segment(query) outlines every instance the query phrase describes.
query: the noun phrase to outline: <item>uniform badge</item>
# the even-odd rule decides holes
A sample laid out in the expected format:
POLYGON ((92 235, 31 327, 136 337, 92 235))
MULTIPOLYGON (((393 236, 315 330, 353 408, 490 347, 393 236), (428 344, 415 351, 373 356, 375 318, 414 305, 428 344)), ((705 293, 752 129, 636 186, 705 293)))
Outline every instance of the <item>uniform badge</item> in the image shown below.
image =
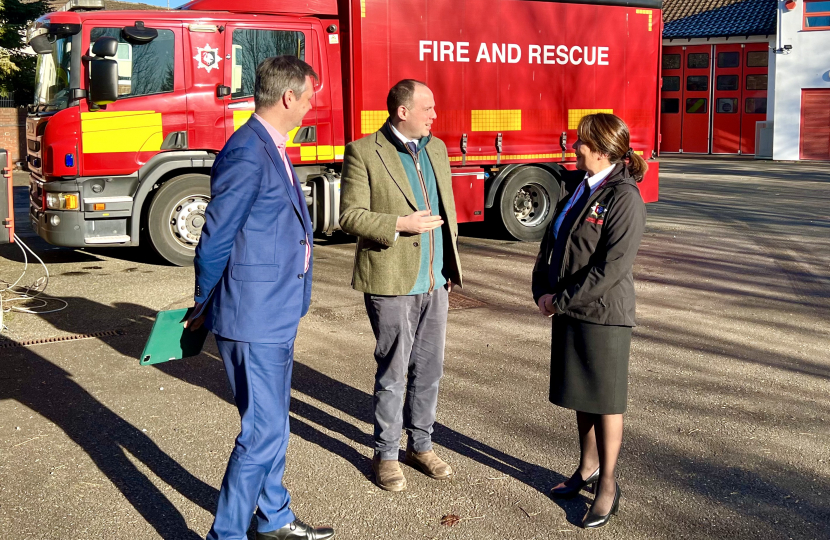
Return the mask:
POLYGON ((604 222, 604 218, 607 208, 599 203, 595 203, 591 208, 586 221, 593 224, 602 225, 604 222))

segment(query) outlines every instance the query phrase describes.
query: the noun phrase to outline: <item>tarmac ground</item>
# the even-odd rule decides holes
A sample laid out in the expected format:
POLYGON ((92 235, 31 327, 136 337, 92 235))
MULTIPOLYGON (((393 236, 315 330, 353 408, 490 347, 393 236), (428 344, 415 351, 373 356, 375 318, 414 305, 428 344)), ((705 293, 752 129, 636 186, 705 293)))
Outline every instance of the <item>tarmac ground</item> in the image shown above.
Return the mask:
MULTIPOLYGON (((570 501, 552 501, 547 491, 575 470, 578 454, 574 413, 548 403, 550 321, 539 315, 530 296, 530 272, 539 246, 492 237, 481 225, 463 225, 460 246, 466 284, 450 310, 445 366, 434 438, 436 449, 457 471, 452 481, 434 481, 404 465, 409 488, 401 493, 385 493, 371 482, 373 339, 360 294, 349 288, 354 243, 344 235, 316 239, 313 303, 296 340, 286 483, 296 515, 308 523, 334 525, 339 540, 619 538, 829 539, 830 531, 830 164, 662 158, 660 202, 648 205, 648 225, 635 266, 639 322, 632 345, 628 413, 618 476, 623 495, 620 514, 603 530, 585 531, 578 526, 592 498, 587 492, 570 501), (453 526, 440 523, 449 514, 461 519, 453 526)), ((203 539, 212 522, 219 485, 240 422, 212 338, 199 357, 142 367, 137 360, 158 310, 191 304, 194 270, 163 265, 141 248, 79 250, 50 246, 32 234, 27 218, 26 174, 15 174, 15 205, 19 235, 46 262, 50 275, 45 308, 68 307, 51 314, 6 313, 0 348, 0 537, 20 539, 203 539), (23 341, 73 338, 26 346, 23 341)), ((0 246, 0 280, 15 281, 25 267, 18 245, 0 246)), ((31 257, 22 285, 45 275, 31 257)))

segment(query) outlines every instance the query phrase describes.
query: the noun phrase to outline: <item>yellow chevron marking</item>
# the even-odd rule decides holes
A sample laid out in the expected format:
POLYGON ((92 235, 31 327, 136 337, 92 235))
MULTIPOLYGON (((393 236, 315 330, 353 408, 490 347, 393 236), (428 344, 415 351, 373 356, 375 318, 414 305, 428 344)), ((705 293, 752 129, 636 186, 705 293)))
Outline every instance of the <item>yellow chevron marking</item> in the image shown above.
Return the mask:
POLYGON ((367 134, 374 133, 382 127, 389 115, 387 111, 377 111, 363 110, 361 113, 361 134, 367 134))
POLYGON ((301 161, 329 161, 342 160, 345 146, 318 145, 316 146, 301 146, 301 161))
POLYGON ((252 115, 254 111, 248 110, 241 110, 237 111, 233 111, 233 115, 234 131, 238 130, 241 126, 245 124, 252 115))
MULTIPOLYGON (((541 159, 561 159, 562 155, 561 153, 549 154, 537 154, 515 155, 509 155, 501 154, 501 160, 518 160, 541 159)), ((497 157, 496 155, 491 155, 487 156, 467 156, 467 161, 496 161, 497 157)), ((449 158, 450 161, 462 161, 462 157, 458 156, 454 156, 449 158)), ((565 158, 576 158, 575 153, 565 153, 565 158)))
POLYGON ((364 18, 366 17, 366 0, 361 0, 360 4, 361 6, 361 17, 364 18))
POLYGON ((517 131, 521 130, 521 110, 471 110, 471 131, 475 132, 488 131, 517 131))
POLYGON ((162 114, 154 111, 125 111, 111 112, 101 111, 81 113, 81 121, 82 143, 84 153, 103 153, 159 151, 163 140, 162 114))
POLYGON ((613 109, 568 109, 568 129, 572 130, 577 128, 582 118, 588 115, 598 113, 604 113, 613 114, 613 109))
POLYGON ((648 15, 648 31, 650 32, 652 31, 653 23, 653 15, 652 10, 644 9, 637 9, 636 12, 638 14, 648 15))

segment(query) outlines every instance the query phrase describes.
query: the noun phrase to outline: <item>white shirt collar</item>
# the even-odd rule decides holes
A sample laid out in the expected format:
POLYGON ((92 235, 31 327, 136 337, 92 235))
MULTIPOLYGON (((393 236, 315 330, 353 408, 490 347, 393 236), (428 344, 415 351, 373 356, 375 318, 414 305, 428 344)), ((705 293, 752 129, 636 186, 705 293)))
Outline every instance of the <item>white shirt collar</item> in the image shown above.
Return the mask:
POLYGON ((589 186, 592 191, 604 180, 605 180, 615 167, 615 164, 613 164, 607 168, 600 171, 593 176, 589 176, 589 173, 586 173, 585 179, 587 179, 589 186))
POLYGON ((416 139, 410 139, 408 138, 398 131, 390 121, 389 126, 393 134, 397 137, 405 144, 409 142, 413 142, 417 145, 420 141, 420 138, 416 139))

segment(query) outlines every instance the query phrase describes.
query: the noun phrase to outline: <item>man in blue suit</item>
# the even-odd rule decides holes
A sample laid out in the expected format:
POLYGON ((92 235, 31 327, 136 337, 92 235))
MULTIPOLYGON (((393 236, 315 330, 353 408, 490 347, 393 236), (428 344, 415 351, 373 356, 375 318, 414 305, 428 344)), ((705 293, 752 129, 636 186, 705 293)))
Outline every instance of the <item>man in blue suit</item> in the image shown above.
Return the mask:
POLYGON ((255 508, 257 518, 257 540, 323 540, 335 535, 331 528, 313 528, 296 519, 289 507, 290 497, 282 482, 289 434, 289 407, 294 342, 300 318, 307 313, 311 296, 312 266, 312 224, 297 176, 285 152, 287 133, 299 126, 310 108, 317 75, 310 66, 292 55, 265 59, 256 69, 255 114, 228 141, 214 163, 211 175, 211 199, 194 261, 196 278, 194 314, 187 324, 192 330, 204 324, 214 333, 242 422, 222 483, 216 516, 207 540, 244 540, 255 508))

